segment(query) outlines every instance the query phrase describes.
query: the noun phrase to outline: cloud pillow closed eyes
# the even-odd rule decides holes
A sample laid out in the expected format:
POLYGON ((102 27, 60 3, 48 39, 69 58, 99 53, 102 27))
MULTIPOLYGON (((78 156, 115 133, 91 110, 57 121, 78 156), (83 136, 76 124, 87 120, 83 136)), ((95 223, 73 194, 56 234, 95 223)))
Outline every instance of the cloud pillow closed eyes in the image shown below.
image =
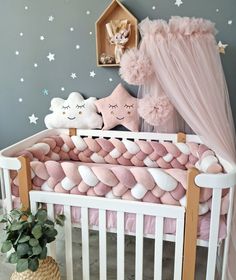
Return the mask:
POLYGON ((46 115, 45 120, 45 124, 47 128, 71 128, 90 129, 101 128, 103 123, 102 118, 98 113, 97 115, 97 109, 95 105, 96 97, 91 97, 85 100, 80 93, 76 92, 72 92, 66 100, 59 98, 53 98, 51 101, 51 105, 50 109, 53 113, 46 115))

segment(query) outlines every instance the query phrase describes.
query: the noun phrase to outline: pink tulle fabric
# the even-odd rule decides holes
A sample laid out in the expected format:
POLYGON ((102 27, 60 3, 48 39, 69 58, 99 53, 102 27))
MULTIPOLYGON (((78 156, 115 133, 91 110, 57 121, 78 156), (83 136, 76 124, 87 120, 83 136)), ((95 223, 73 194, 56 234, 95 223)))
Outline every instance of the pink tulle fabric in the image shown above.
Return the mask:
POLYGON ((140 32, 142 37, 152 35, 162 35, 162 36, 166 35, 175 34, 176 36, 181 35, 187 36, 191 35, 202 34, 210 34, 214 35, 218 32, 215 28, 215 24, 209 20, 204 19, 200 18, 194 18, 174 16, 167 22, 161 19, 159 20, 149 20, 149 18, 144 19, 139 25, 140 32))
POLYGON ((139 85, 147 83, 152 75, 153 75, 153 70, 151 62, 148 56, 146 56, 144 52, 136 49, 131 49, 127 51, 126 51, 124 55, 122 56, 120 64, 121 68, 120 69, 120 74, 121 76, 127 83, 135 85, 139 85))
MULTIPOLYGON (((169 132, 184 131, 188 133, 192 130, 201 137, 202 141, 220 156, 232 163, 232 171, 236 171, 235 132, 227 87, 215 37, 216 31, 214 23, 204 19, 182 17, 172 17, 168 22, 161 20, 152 20, 146 19, 141 22, 139 26, 142 37, 142 41, 140 45, 140 50, 144 51, 152 63, 155 78, 148 84, 140 86, 138 96, 141 98, 149 94, 155 94, 157 85, 166 94, 178 112, 173 117, 165 126, 165 131, 169 132)), ((235 280, 236 268, 234 264, 236 257, 236 207, 234 206, 233 210, 232 229, 230 233, 230 239, 226 280, 235 280)), ((153 128, 144 122, 143 129, 151 131, 153 128)), ((163 127, 155 127, 156 132, 163 131, 163 127)), ((236 191, 233 199, 236 203, 236 191)))
POLYGON ((153 96, 149 94, 140 99, 138 103, 138 112, 141 117, 149 124, 155 126, 157 126, 165 124, 173 115, 174 110, 173 106, 170 101, 165 95, 161 96, 157 96, 157 95, 153 96))

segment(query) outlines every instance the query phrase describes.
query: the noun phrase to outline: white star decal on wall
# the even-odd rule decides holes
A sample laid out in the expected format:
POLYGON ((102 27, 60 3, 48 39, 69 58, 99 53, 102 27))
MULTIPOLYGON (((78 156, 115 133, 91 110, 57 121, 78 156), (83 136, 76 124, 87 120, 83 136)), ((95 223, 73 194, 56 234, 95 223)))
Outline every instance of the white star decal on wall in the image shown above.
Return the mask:
POLYGON ((220 53, 225 54, 225 50, 228 46, 228 44, 223 44, 220 40, 218 43, 218 48, 220 53))
POLYGON ((21 103, 23 100, 24 99, 20 98, 17 100, 21 103))
POLYGON ((21 38, 23 36, 23 32, 20 32, 19 36, 20 34, 21 38))
POLYGON ((34 67, 37 68, 38 66, 38 64, 36 63, 34 63, 34 67))
POLYGON ((50 17, 49 15, 48 21, 52 22, 54 19, 55 18, 51 15, 50 17))
POLYGON ((217 8, 216 10, 217 14, 219 12, 219 8, 217 8))
POLYGON ((232 20, 228 20, 228 25, 232 25, 233 21, 232 20))
POLYGON ((156 6, 152 6, 152 10, 156 10, 156 6))
POLYGON ((88 9, 86 12, 87 15, 90 15, 90 11, 88 9))
POLYGON ((22 78, 19 80, 23 83, 24 82, 24 78, 22 78))
POLYGON ((76 73, 71 73, 70 77, 73 79, 77 78, 77 77, 76 73))
POLYGON ((178 5, 176 6, 181 7, 179 6, 183 4, 182 0, 176 0, 175 5, 178 5))
POLYGON ((63 87, 61 87, 61 91, 65 91, 65 88, 63 87))
POLYGON ((91 30, 89 33, 91 36, 93 34, 91 30))
POLYGON ((94 78, 96 75, 97 74, 93 71, 90 72, 90 77, 94 78))
POLYGON ((114 80, 111 78, 109 78, 109 82, 112 82, 114 80))
POLYGON ((15 51, 15 55, 19 56, 17 55, 19 55, 19 51, 15 51))
POLYGON ((73 32, 74 31, 74 27, 70 27, 70 31, 73 32))
POLYGON ((43 89, 42 92, 42 93, 44 96, 48 96, 49 94, 48 90, 47 89, 43 89))
POLYGON ((79 50, 80 49, 80 45, 76 45, 76 49, 79 50))
POLYGON ((32 114, 32 115, 28 117, 30 121, 30 123, 38 124, 37 123, 38 117, 35 116, 35 114, 32 114))
POLYGON ((40 36, 40 40, 42 41, 46 38, 44 36, 40 36))
POLYGON ((55 54, 49 52, 48 56, 47 57, 50 62, 55 60, 55 54))
POLYGON ((28 6, 23 7, 26 9, 24 10, 28 10, 28 6))

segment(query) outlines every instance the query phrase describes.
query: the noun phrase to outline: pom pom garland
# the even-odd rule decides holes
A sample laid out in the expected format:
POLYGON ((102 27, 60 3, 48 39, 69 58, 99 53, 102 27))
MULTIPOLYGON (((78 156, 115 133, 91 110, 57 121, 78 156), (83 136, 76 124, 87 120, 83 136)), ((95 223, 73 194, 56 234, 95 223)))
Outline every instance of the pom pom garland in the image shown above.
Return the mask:
POLYGON ((163 124, 167 122, 171 117, 172 116, 174 111, 174 107, 166 96, 159 96, 161 97, 154 96, 154 97, 149 94, 143 98, 139 100, 138 105, 138 112, 141 117, 149 124, 154 126, 158 126, 163 124))
POLYGON ((120 71, 121 78, 127 82, 127 83, 135 85, 142 85, 148 82, 148 81, 151 77, 153 74, 153 70, 151 62, 148 56, 142 51, 134 48, 129 50, 124 53, 121 59, 120 66, 121 66, 120 71))

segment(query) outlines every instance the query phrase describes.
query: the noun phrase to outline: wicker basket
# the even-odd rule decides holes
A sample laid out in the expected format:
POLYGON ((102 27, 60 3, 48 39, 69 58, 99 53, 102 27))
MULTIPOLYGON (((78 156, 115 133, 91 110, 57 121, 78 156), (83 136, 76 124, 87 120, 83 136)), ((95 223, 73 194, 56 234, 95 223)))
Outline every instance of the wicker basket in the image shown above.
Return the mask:
POLYGON ((38 269, 36 272, 33 272, 29 270, 19 273, 18 272, 14 272, 11 277, 10 280, 59 280, 61 279, 60 275, 59 268, 56 262, 53 258, 48 256, 47 258, 41 261, 38 269))

